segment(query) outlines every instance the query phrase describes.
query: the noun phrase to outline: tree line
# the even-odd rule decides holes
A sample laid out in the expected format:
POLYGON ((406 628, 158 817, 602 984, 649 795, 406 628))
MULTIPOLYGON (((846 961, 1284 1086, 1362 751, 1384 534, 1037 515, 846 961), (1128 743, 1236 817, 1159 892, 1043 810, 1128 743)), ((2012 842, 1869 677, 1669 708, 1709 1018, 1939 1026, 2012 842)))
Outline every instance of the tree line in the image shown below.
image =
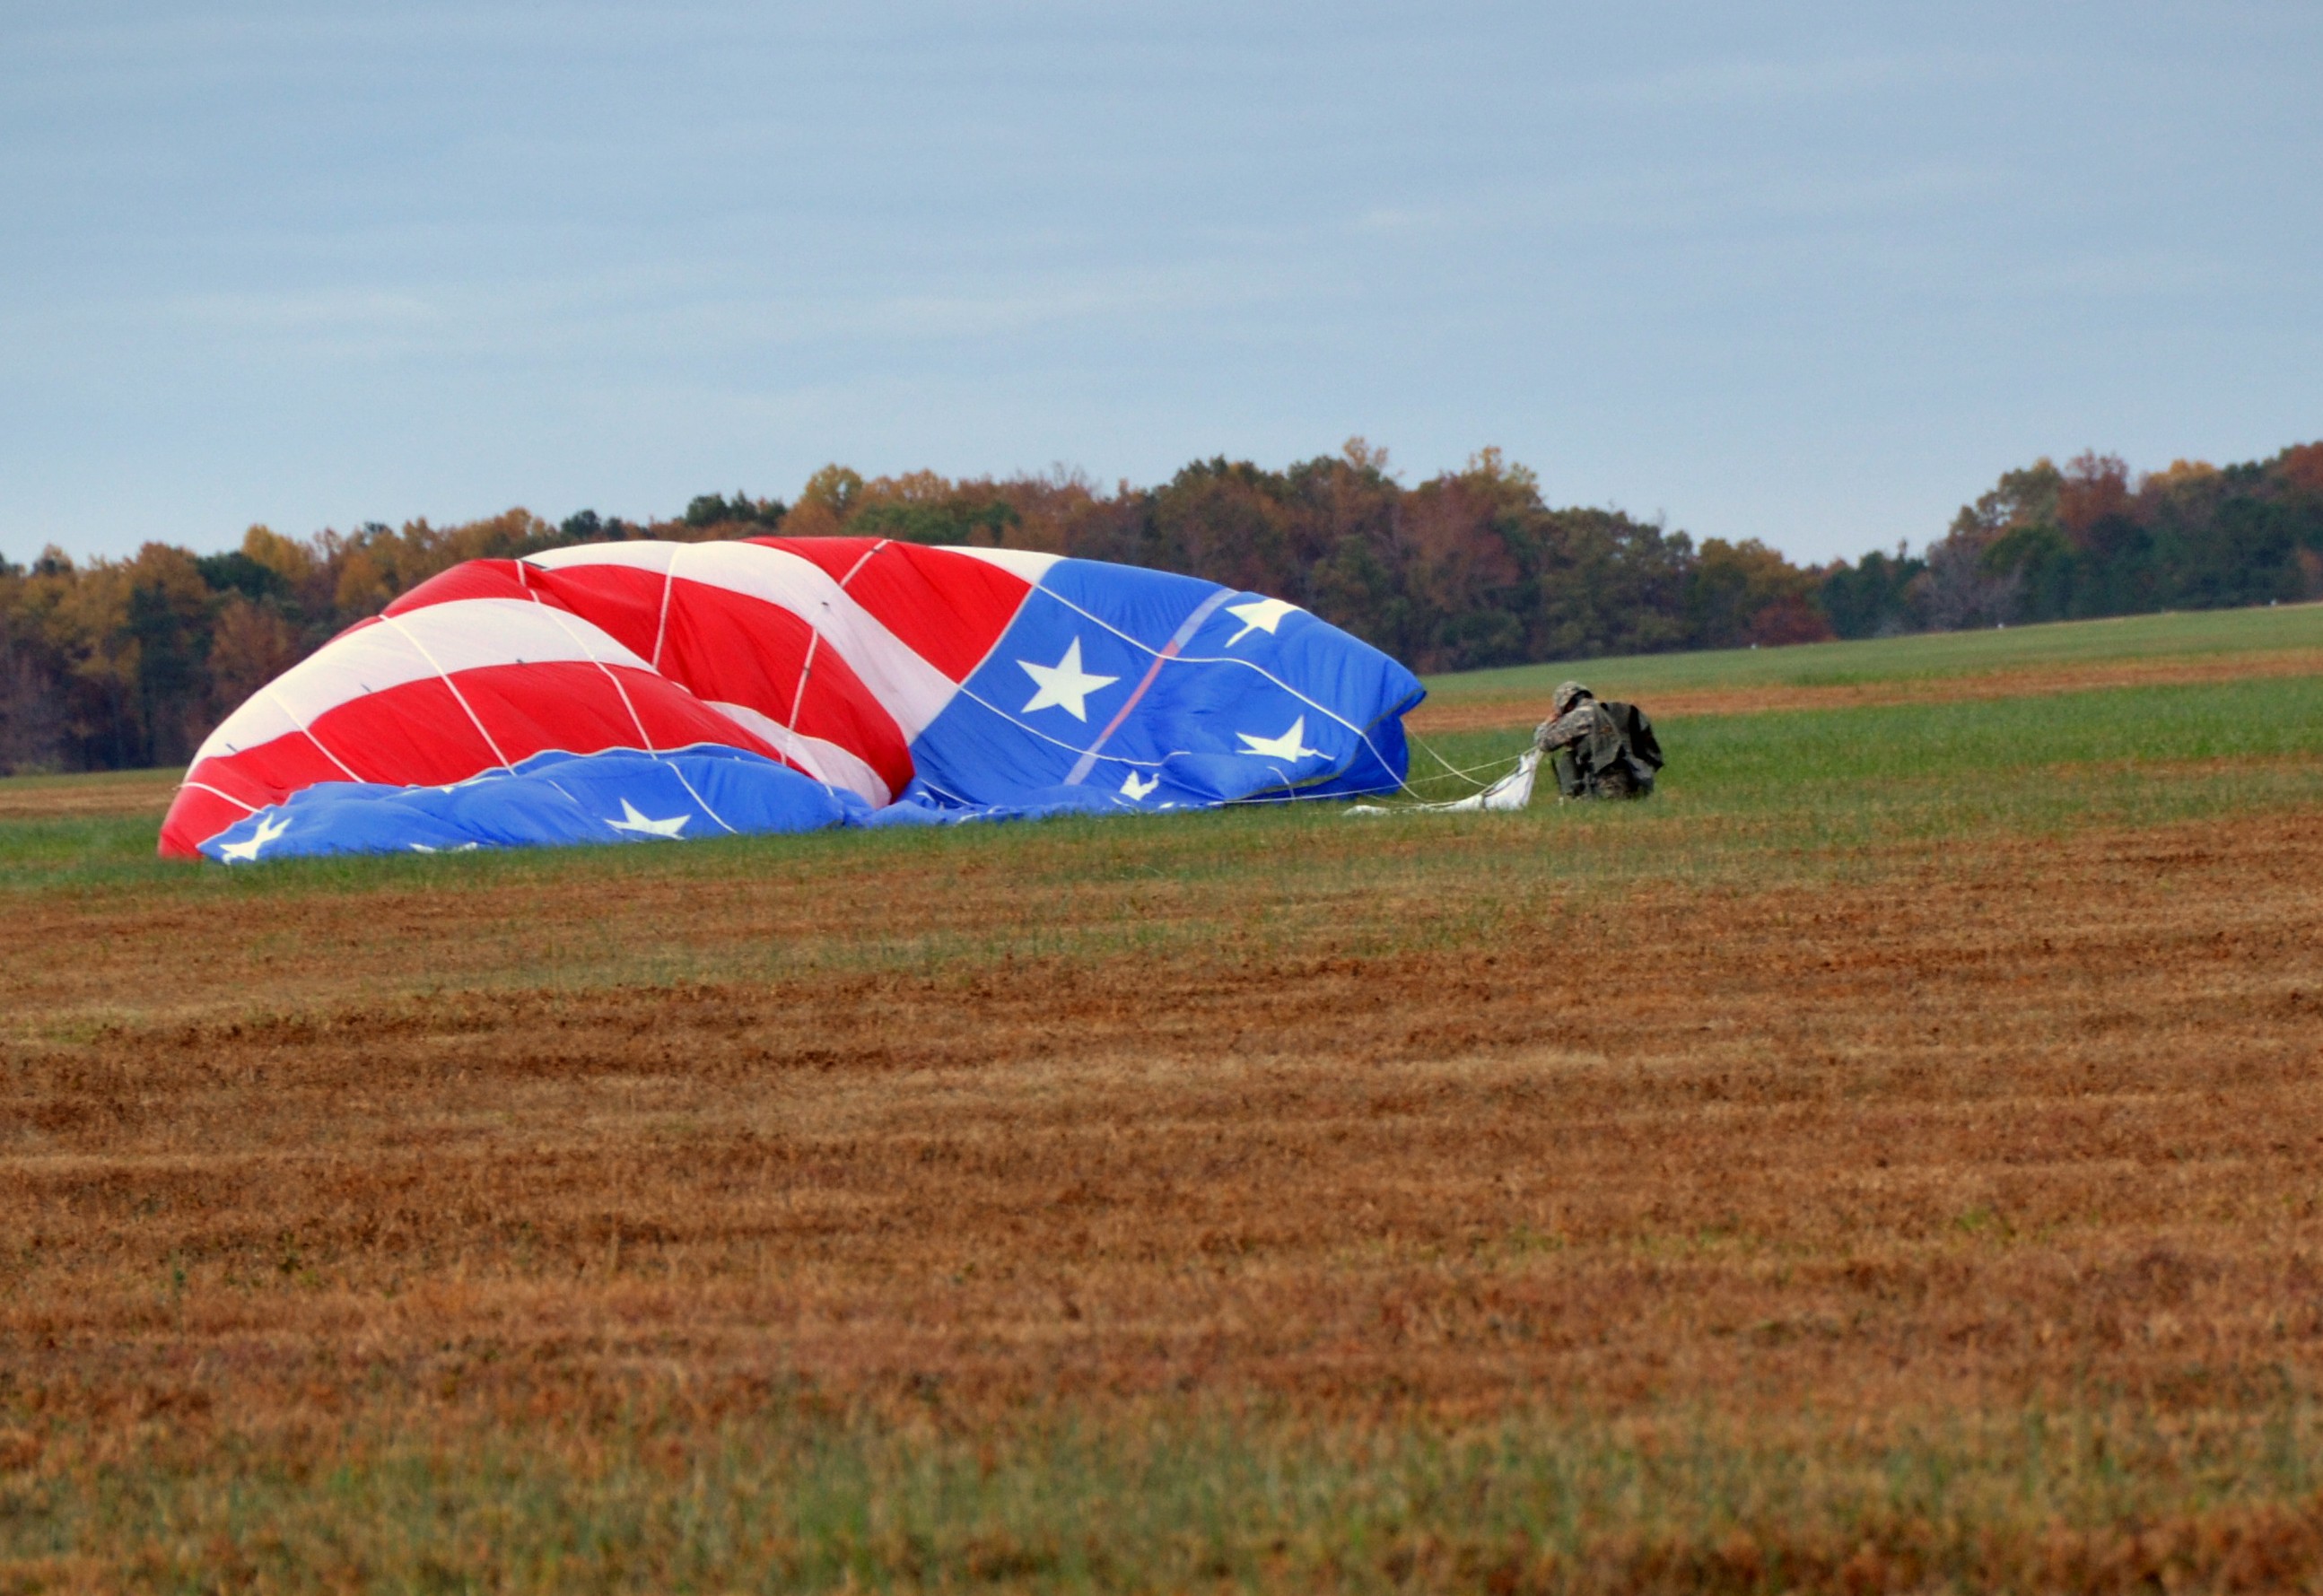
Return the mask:
POLYGON ((1390 471, 1386 453, 1362 442, 1280 471, 1222 458, 1189 463, 1162 486, 1104 488, 1076 472, 954 481, 926 472, 869 479, 837 464, 815 472, 794 500, 705 493, 671 519, 632 522, 584 510, 554 524, 520 509, 459 526, 371 524, 295 538, 257 525, 234 550, 205 555, 156 541, 129 558, 76 561, 52 546, 25 565, 0 558, 0 773, 131 767, 183 763, 212 725, 260 685, 399 594, 454 564, 607 539, 854 536, 1024 548, 1171 569, 1292 600, 1427 672, 1676 649, 1766 646, 2165 609, 2217 607, 2323 597, 2323 443, 2224 469, 2184 461, 2141 479, 2116 456, 2092 454, 2006 472, 1926 549, 1802 567, 1757 540, 1702 539, 1614 509, 1549 507, 1533 473, 1488 448, 1463 467, 1409 487, 1390 471))
POLYGON ((2269 460, 2219 467, 2181 459, 2164 471, 2137 476, 2118 455, 2087 453, 2060 467, 2047 458, 2002 475, 1995 487, 1959 511, 1945 534, 1919 556, 1872 554, 1824 572, 1817 603, 1839 636, 1858 637, 2183 610, 2226 608, 2323 599, 2323 442, 2290 447, 2269 460))

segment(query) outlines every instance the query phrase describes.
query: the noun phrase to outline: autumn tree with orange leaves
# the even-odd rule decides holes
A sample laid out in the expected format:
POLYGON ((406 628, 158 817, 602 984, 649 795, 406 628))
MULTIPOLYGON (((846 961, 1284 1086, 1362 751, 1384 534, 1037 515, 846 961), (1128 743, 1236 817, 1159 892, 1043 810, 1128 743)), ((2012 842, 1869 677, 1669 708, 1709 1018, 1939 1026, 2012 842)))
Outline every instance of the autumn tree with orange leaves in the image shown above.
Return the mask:
POLYGON ((1703 539, 1611 509, 1549 507, 1534 473, 1491 449, 1413 486, 1400 480, 1384 450, 1356 438, 1337 452, 1275 470, 1221 458, 1192 463, 1158 487, 1104 486, 1076 472, 953 480, 928 471, 870 478, 837 463, 814 472, 792 502, 737 491, 700 494, 672 519, 638 524, 583 510, 553 525, 520 509, 457 526, 372 524, 296 537, 252 526, 234 550, 207 555, 154 542, 129 558, 76 561, 52 547, 24 565, 0 559, 0 772, 179 764, 234 704, 337 632, 453 564, 606 539, 848 536, 1033 550, 1173 570, 1291 600, 1427 672, 1692 647, 1769 647, 1903 631, 2323 597, 2323 443, 2291 448, 2270 461, 2220 468, 2186 460, 2141 478, 2117 457, 2092 453, 2006 473, 1922 554, 1876 552, 1821 569, 1801 568, 1759 540, 1703 539))

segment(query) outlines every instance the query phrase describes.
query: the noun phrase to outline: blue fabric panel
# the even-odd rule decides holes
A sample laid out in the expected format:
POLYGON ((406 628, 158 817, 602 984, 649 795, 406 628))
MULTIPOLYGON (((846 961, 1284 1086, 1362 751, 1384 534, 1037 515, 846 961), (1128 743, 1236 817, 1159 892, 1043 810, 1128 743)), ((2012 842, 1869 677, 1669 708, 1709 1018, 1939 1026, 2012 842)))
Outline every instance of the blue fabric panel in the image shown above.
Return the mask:
POLYGON ((207 858, 229 863, 320 855, 454 851, 467 848, 676 839, 740 833, 803 831, 858 821, 871 812, 860 799, 826 788, 795 771, 740 749, 703 748, 661 756, 623 751, 582 756, 543 754, 516 767, 446 788, 408 788, 351 783, 320 783, 239 822, 201 845, 207 858))
POLYGON ((1027 793, 1021 803, 1007 804, 965 806, 942 804, 923 797, 909 798, 871 812, 860 823, 869 829, 1047 819, 1069 815, 1104 815, 1151 812, 1160 806, 1138 803, 1128 798, 1083 786, 1060 786, 1027 793))
POLYGON ((1088 786, 1144 807, 1389 791, 1400 784, 1408 759, 1398 717, 1425 695, 1418 681, 1395 660, 1295 607, 1180 576, 1070 559, 1054 565, 957 700, 914 743, 918 778, 904 796, 956 808, 1024 805, 1046 788, 1088 786))

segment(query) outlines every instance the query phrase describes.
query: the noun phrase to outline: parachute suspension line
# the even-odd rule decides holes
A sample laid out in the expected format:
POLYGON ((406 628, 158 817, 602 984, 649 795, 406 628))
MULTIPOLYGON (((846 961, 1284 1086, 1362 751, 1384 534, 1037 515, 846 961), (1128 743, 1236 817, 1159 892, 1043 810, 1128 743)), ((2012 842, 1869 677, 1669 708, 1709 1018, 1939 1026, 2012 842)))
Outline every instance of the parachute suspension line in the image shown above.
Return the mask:
POLYGON ((1281 766, 1271 765, 1265 767, 1275 775, 1282 788, 1282 797, 1277 800, 1266 800, 1272 802, 1281 802, 1294 804, 1301 801, 1301 795, 1297 786, 1281 766))
POLYGON ((315 734, 311 727, 271 684, 264 691, 264 696, 296 724, 303 735, 352 781, 360 783, 363 779, 326 745, 315 734))
MULTIPOLYGON (((1383 771, 1392 768, 1366 730, 1335 710, 1303 693, 1253 661, 1233 656, 1189 657, 1188 663, 1230 664, 1253 671, 1328 720, 1337 722, 1355 735, 1383 771)), ((1044 592, 1057 602, 1134 647, 1150 654, 1158 652, 1152 646, 1110 621, 1043 585, 1036 584, 1036 591, 1044 592)), ((1400 775, 1395 784, 1416 798, 1424 797, 1400 775)), ((988 704, 985 705, 1007 719, 1015 720, 988 704)), ((964 683, 960 691, 966 694, 964 683)))
POLYGON ((1407 728, 1407 739, 1426 753, 1444 770, 1474 786, 1481 787, 1483 784, 1474 782, 1469 773, 1453 766, 1431 747, 1407 728))
POLYGON ((1419 747, 1448 773, 1481 790, 1493 784, 1474 780, 1477 772, 1498 771, 1504 776, 1508 772, 1501 767, 1505 764, 1511 769, 1521 758, 1521 755, 1508 760, 1495 760, 1484 765, 1464 768, 1455 766, 1422 739, 1407 730, 1407 739, 1419 747))
MULTIPOLYGON (((1378 751, 1364 730, 1336 710, 1304 693, 1255 662, 1235 656, 1181 656, 1189 664, 1230 664, 1256 674, 1318 713, 1354 732, 1377 757, 1378 751)), ((1151 655, 1161 652, 1142 638, 1051 588, 1037 584, 1035 590, 1137 649, 1151 655)), ((1233 597, 1233 589, 1226 596, 1233 597)))
POLYGON ((927 781, 923 775, 916 777, 929 791, 936 793, 960 807, 974 807, 971 801, 927 781))
POLYGON ((703 812, 730 834, 739 834, 706 800, 675 763, 665 759, 654 742, 625 686, 612 669, 599 658, 586 638, 570 625, 556 608, 542 605, 593 665, 597 666, 614 688, 629 716, 646 752, 658 763, 664 763, 703 812))
MULTIPOLYGON (((797 728, 815 656, 823 636, 820 628, 810 624, 810 641, 802 665, 785 730, 791 738, 786 750, 796 763, 801 763, 799 745, 803 737, 797 728)), ((894 540, 883 538, 875 540, 836 582, 841 593, 847 592, 848 585, 868 563, 894 540)), ((816 761, 815 777, 830 793, 838 791, 832 783, 820 774, 820 761, 816 761)), ((828 600, 822 601, 826 611, 831 608, 828 600)))
POLYGON ((452 679, 400 617, 381 617, 384 621, 397 629, 436 673, 473 725, 499 764, 511 774, 515 774, 513 766, 452 679))
POLYGON ((837 584, 843 592, 849 584, 863 567, 868 563, 891 543, 892 539, 882 538, 877 540, 849 567, 845 575, 840 578, 837 584))
POLYGON ((245 803, 230 793, 223 793, 205 781, 183 781, 176 784, 179 793, 184 793, 187 787, 193 787, 196 793, 206 793, 211 797, 219 797, 248 815, 258 813, 250 803, 245 803))
POLYGON ((620 699, 638 733, 644 750, 658 758, 659 755, 625 686, 615 674, 595 653, 585 637, 574 630, 559 611, 544 604, 542 608, 551 616, 590 661, 603 674, 620 699))
POLYGON ((678 556, 685 546, 675 546, 665 564, 665 582, 661 598, 654 648, 649 663, 656 672, 660 670, 667 619, 675 577, 675 568, 678 556))
MULTIPOLYGON (((798 746, 803 735, 798 730, 798 720, 803 711, 803 700, 811 677, 813 662, 822 637, 821 629, 810 625, 810 639, 802 665, 787 720, 783 729, 786 734, 787 742, 785 751, 795 765, 803 765, 798 746)), ((820 761, 813 761, 816 768, 809 773, 829 791, 836 791, 832 784, 821 774, 820 761)))
MULTIPOLYGON (((725 821, 687 778, 682 768, 673 762, 663 761, 699 807, 730 835, 739 835, 736 828, 725 821)), ((654 757, 659 761, 662 757, 657 754, 654 757)))
POLYGON ((822 639, 820 628, 810 626, 810 640, 803 660, 799 676, 794 688, 793 702, 786 720, 787 729, 797 736, 797 722, 803 711, 803 698, 811 678, 814 657, 822 639))
MULTIPOLYGON (((976 704, 1035 738, 1078 756, 1084 751, 1079 746, 1050 734, 1023 720, 970 689, 962 682, 957 688, 958 696, 976 704)), ((1124 756, 1110 757, 1116 763, 1159 769, 1164 761, 1135 759, 1124 756)))
POLYGON ((1086 779, 1099 757, 1101 749, 1125 722, 1157 679, 1164 665, 1178 656, 1207 620, 1234 592, 1223 587, 1189 615, 1162 650, 1156 653, 1147 672, 1096 739, 1085 749, 1069 773, 1064 784, 1077 786, 1086 779))

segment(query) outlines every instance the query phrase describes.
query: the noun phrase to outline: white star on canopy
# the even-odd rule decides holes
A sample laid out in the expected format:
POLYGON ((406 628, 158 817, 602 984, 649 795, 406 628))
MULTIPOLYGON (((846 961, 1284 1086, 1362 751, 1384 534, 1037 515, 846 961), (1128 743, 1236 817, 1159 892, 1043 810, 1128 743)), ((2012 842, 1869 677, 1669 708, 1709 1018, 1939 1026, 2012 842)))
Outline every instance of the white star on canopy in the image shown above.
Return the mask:
POLYGON ((1127 775, 1119 790, 1121 793, 1134 800, 1142 800, 1158 789, 1160 784, 1158 776, 1147 777, 1142 780, 1138 773, 1132 771, 1127 775))
POLYGON ((1304 747, 1304 717, 1301 713, 1284 734, 1272 738, 1262 738, 1245 733, 1235 734, 1248 746, 1242 751, 1245 755, 1273 757, 1292 761, 1324 755, 1324 750, 1304 747))
POLYGON ((1017 662, 1037 683, 1037 691, 1024 707, 1024 713, 1052 706, 1063 708, 1077 720, 1087 722, 1086 698, 1097 690, 1119 680, 1116 676, 1089 674, 1083 670, 1079 638, 1075 637, 1057 666, 1043 666, 1023 659, 1017 662))
POLYGON ((225 862, 251 862, 256 859, 261 850, 268 844, 280 837, 289 829, 287 817, 262 818, 253 835, 244 841, 221 844, 219 850, 222 860, 225 862))
POLYGON ((692 816, 684 813, 665 820, 650 819, 638 810, 630 801, 625 798, 621 801, 626 818, 620 820, 608 820, 606 823, 616 830, 676 839, 692 816))
POLYGON ((1231 647, 1251 630, 1258 629, 1275 636, 1282 619, 1288 615, 1298 611, 1300 607, 1278 599, 1262 598, 1249 602, 1227 606, 1226 612, 1241 619, 1245 624, 1226 641, 1226 647, 1231 647))

